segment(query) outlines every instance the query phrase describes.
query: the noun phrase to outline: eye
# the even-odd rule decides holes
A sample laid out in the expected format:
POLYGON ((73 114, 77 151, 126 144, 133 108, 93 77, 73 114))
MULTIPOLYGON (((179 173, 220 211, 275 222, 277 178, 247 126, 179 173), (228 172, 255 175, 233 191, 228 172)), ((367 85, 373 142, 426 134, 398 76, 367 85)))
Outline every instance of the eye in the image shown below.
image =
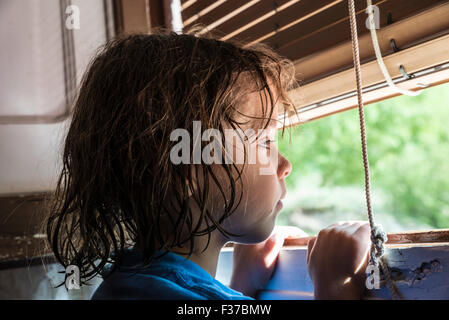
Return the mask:
POLYGON ((274 140, 267 139, 261 142, 262 146, 267 147, 265 148, 270 148, 270 146, 276 141, 274 140))

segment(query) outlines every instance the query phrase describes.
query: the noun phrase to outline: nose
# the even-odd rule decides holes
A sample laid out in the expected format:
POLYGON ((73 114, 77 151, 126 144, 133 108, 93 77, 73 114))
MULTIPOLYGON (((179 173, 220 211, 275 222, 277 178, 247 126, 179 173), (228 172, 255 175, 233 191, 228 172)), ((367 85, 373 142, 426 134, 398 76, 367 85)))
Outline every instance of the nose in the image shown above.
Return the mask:
POLYGON ((283 179, 287 177, 291 172, 292 170, 292 166, 291 162, 287 159, 280 153, 278 153, 278 167, 277 174, 279 179, 283 179))

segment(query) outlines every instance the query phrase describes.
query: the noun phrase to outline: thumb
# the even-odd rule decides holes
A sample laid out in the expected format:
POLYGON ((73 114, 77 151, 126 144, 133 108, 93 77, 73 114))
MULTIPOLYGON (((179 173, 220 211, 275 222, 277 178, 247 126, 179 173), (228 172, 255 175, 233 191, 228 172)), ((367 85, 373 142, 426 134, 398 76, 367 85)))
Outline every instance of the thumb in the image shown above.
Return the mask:
POLYGON ((279 232, 275 232, 266 240, 265 244, 265 248, 263 248, 267 251, 271 251, 276 250, 280 251, 280 249, 283 245, 285 240, 285 235, 279 232))
POLYGON ((272 266, 283 246, 285 238, 284 236, 278 233, 274 233, 266 242, 265 244, 265 248, 264 248, 266 253, 265 256, 265 264, 267 267, 272 266))
POLYGON ((316 237, 312 238, 308 241, 307 261, 307 263, 309 263, 310 255, 316 240, 316 237))

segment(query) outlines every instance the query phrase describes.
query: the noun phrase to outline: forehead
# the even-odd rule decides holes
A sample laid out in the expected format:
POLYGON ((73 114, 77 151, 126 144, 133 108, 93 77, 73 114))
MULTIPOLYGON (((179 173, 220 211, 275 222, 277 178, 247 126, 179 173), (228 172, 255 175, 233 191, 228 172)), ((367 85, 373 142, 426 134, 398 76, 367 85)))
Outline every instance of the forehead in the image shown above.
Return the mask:
POLYGON ((278 112, 279 108, 278 106, 276 93, 273 87, 270 87, 273 103, 273 107, 270 98, 268 90, 260 91, 253 91, 246 94, 242 102, 237 107, 239 115, 243 122, 248 122, 246 127, 259 128, 264 127, 269 119, 268 127, 273 128, 277 128, 278 112))

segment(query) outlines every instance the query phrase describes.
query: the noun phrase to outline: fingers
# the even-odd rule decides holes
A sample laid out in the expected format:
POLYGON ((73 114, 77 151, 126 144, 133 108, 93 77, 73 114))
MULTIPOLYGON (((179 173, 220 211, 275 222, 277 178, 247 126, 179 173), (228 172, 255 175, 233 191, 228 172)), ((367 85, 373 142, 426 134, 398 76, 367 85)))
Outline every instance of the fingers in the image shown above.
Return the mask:
MULTIPOLYGON (((340 221, 329 226, 321 230, 318 235, 321 244, 323 240, 330 251, 330 247, 338 243, 340 247, 345 247, 357 256, 357 261, 362 261, 369 252, 371 242, 370 237, 370 224, 366 221, 340 221)), ((310 249, 308 253, 308 259, 310 254, 310 249)), ((336 250, 338 249, 331 249, 336 250)))
POLYGON ((292 226, 275 226, 273 233, 279 233, 283 235, 285 239, 286 238, 292 237, 294 238, 307 237, 308 235, 307 233, 298 227, 292 226))
POLYGON ((364 221, 355 221, 348 225, 347 226, 347 232, 351 234, 357 234, 362 235, 367 232, 369 233, 370 227, 368 222, 364 221))
POLYGON ((354 232, 354 236, 361 240, 362 247, 362 251, 365 256, 366 257, 364 259, 366 263, 369 259, 369 254, 371 246, 370 230, 371 232, 370 225, 367 223, 362 225, 354 232))
POLYGON ((365 238, 367 233, 368 235, 370 231, 370 226, 368 222, 366 221, 346 221, 344 222, 338 222, 331 225, 324 229, 322 230, 328 230, 326 231, 332 230, 341 231, 349 235, 353 235, 359 238, 365 238))
POLYGON ((345 227, 356 226, 360 226, 368 223, 367 221, 355 220, 353 221, 340 221, 330 225, 326 228, 345 227))
POLYGON ((367 233, 368 235, 370 232, 370 226, 368 222, 363 222, 365 223, 360 224, 358 229, 354 232, 356 233, 363 234, 367 233))
POLYGON ((356 249, 355 251, 356 255, 355 260, 356 265, 355 274, 362 272, 363 273, 366 267, 367 263, 369 259, 369 253, 371 245, 370 232, 370 224, 366 221, 352 221, 343 227, 345 232, 353 238, 357 242, 352 242, 356 249))

